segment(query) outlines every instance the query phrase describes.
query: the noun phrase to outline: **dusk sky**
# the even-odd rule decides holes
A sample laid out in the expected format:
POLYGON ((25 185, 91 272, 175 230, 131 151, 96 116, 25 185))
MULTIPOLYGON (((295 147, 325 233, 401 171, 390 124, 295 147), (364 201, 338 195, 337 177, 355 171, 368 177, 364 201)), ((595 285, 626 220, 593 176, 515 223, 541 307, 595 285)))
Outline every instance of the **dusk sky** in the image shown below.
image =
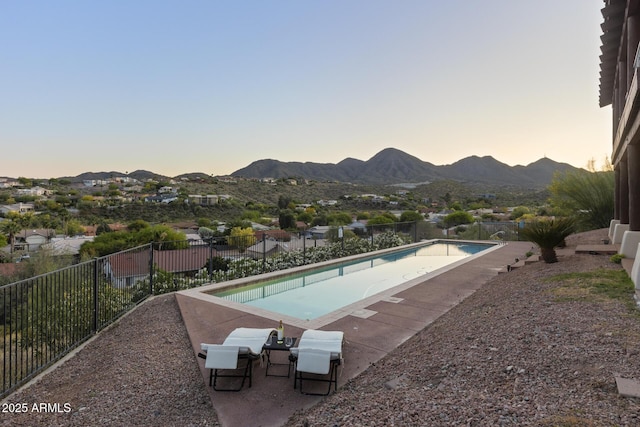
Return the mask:
POLYGON ((390 146, 437 165, 450 164, 465 157, 489 155, 509 165, 526 165, 543 157, 585 168, 590 158, 601 164, 611 152, 611 107, 598 107, 601 0, 416 0, 287 0, 231 1, 195 0, 34 1, 7 0, 0 2, 0 176, 47 178, 105 171, 131 172, 140 169, 171 176, 192 172, 224 176, 261 159, 335 164, 348 157, 366 160, 390 146))

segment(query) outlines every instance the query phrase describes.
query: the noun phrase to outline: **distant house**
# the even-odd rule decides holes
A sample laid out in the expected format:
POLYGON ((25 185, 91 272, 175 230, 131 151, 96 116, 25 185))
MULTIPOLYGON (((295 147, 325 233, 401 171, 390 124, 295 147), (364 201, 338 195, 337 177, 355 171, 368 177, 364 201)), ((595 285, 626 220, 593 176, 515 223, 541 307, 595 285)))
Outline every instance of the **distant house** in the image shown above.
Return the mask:
POLYGON ((52 193, 52 191, 39 186, 38 186, 26 189, 18 189, 17 192, 18 196, 19 195, 40 196, 53 194, 52 193))
POLYGON ((303 231, 307 229, 308 227, 308 226, 305 222, 301 221, 296 221, 295 224, 297 230, 303 231))
POLYGON ((38 250, 43 245, 49 242, 55 235, 55 230, 51 229, 37 229, 33 230, 23 230, 15 236, 15 248, 19 250, 34 251, 38 250))
POLYGON ((13 180, 9 180, 5 178, 0 178, 0 188, 9 188, 14 187, 19 185, 19 183, 17 181, 13 180))
POLYGON ((315 226, 310 228, 309 228, 306 233, 307 237, 315 239, 325 239, 327 234, 331 228, 330 226, 315 226))
POLYGON ((217 178, 220 182, 227 183, 233 183, 233 184, 237 183, 237 180, 234 178, 230 176, 220 176, 217 178))
POLYGON ((105 186, 109 184, 111 182, 107 180, 83 180, 83 185, 87 187, 105 186))
POLYGON ((345 227, 355 232, 357 234, 364 234, 366 231, 366 224, 362 222, 358 221, 355 221, 345 227))
POLYGON ((49 242, 42 245, 41 248, 48 250, 55 256, 70 255, 78 255, 81 247, 86 242, 93 241, 93 236, 81 236, 79 237, 54 237, 49 242))
POLYGON ((34 203, 18 203, 16 204, 4 205, 0 205, 0 213, 6 214, 12 212, 19 213, 34 212, 34 203))
POLYGON ((270 239, 266 239, 255 244, 247 248, 245 252, 246 255, 254 259, 260 259, 264 256, 271 256, 281 252, 290 252, 290 246, 288 243, 270 239))
POLYGON ((119 288, 126 288, 134 285, 139 281, 150 277, 150 258, 151 260, 150 250, 142 251, 129 251, 112 255, 108 257, 103 267, 103 271, 114 287, 119 288))
POLYGON ((157 194, 159 195, 145 197, 145 201, 147 202, 156 203, 161 203, 168 204, 174 202, 178 199, 177 195, 173 193, 164 193, 162 194, 157 194))
POLYGON ((193 195, 188 195, 188 199, 189 203, 192 203, 197 205, 206 206, 217 205, 219 202, 219 196, 215 195, 199 195, 191 194, 193 195))
POLYGON ((493 209, 489 208, 481 208, 474 210, 468 212, 472 214, 472 215, 476 215, 479 216, 484 215, 488 215, 493 214, 493 209))
MULTIPOLYGON (((104 272, 110 279, 114 287, 122 288, 133 286, 139 281, 150 277, 151 250, 147 249, 142 251, 130 251, 109 256, 104 266, 104 272)), ((171 273, 194 274, 205 267, 210 256, 216 256, 217 251, 207 246, 196 246, 185 249, 158 251, 153 251, 153 262, 157 269, 171 273)))
POLYGON ((284 230, 278 229, 270 229, 268 230, 259 230, 254 232, 255 237, 259 241, 266 239, 278 240, 283 241, 291 241, 291 233, 284 230))
POLYGON ((84 235, 87 236, 96 236, 97 234, 97 230, 98 226, 94 225, 85 225, 83 226, 84 230, 84 235))

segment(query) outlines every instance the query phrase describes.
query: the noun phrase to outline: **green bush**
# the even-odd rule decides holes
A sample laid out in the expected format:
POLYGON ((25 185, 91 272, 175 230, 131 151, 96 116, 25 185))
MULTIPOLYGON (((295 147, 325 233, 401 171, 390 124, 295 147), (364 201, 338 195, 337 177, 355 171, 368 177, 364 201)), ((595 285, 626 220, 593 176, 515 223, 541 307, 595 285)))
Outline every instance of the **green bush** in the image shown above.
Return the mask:
POLYGON ((520 235, 527 240, 537 244, 540 248, 542 259, 547 263, 554 263, 558 261, 557 256, 554 248, 564 243, 565 238, 575 232, 576 224, 574 218, 565 217, 554 219, 541 219, 530 222, 520 231, 520 235))
POLYGON ((617 264, 621 264, 622 259, 625 258, 624 254, 615 254, 610 257, 610 261, 617 264))

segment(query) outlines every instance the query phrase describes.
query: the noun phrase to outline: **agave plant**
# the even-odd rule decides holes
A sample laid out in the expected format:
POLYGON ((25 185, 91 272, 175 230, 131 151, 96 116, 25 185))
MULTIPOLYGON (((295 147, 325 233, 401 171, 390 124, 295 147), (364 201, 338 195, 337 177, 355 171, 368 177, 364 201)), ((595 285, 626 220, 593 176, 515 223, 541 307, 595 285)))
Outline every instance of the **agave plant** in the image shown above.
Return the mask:
POLYGON ((576 224, 574 218, 564 217, 553 219, 540 219, 529 223, 520 231, 520 235, 526 239, 538 245, 540 249, 542 259, 547 263, 554 263, 558 261, 555 248, 563 243, 566 237, 575 232, 576 224))

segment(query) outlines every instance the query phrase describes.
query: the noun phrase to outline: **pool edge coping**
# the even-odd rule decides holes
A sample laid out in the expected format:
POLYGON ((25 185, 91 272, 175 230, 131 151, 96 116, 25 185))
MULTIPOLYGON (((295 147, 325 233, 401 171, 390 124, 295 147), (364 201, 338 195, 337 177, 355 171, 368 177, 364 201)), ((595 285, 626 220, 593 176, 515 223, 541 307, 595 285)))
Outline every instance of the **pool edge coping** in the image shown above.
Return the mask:
POLYGON ((177 292, 178 294, 257 316, 276 321, 282 320, 286 324, 303 329, 319 329, 338 320, 350 315, 366 318, 377 313, 366 308, 380 301, 398 303, 403 299, 394 297, 398 293, 422 283, 501 248, 509 243, 502 241, 482 241, 435 239, 428 240, 401 246, 330 260, 252 276, 215 283, 177 292), (252 282, 268 280, 323 267, 369 257, 374 254, 379 255, 410 248, 443 241, 448 242, 476 244, 480 243, 493 245, 487 249, 454 262, 421 276, 414 278, 368 297, 342 307, 319 317, 307 320, 236 302, 212 295, 209 292, 226 288, 243 286, 252 282))

